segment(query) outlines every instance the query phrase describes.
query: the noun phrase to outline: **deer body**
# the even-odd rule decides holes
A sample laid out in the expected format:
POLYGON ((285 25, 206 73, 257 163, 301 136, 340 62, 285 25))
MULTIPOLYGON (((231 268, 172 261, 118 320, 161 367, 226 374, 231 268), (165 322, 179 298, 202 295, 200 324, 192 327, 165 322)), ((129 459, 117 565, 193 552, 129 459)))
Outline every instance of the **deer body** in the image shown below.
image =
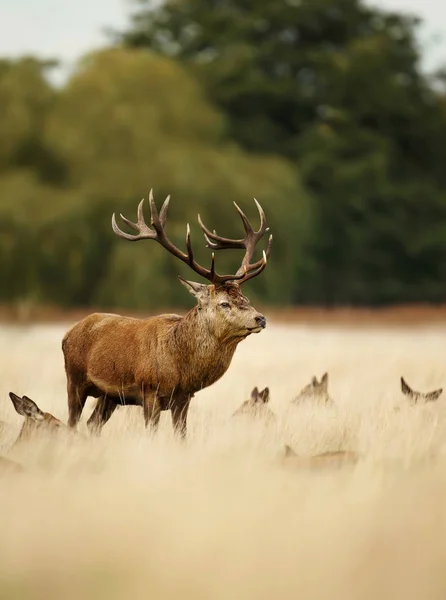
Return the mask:
POLYGON ((169 197, 158 214, 151 192, 150 199, 152 231, 145 223, 142 211, 142 201, 138 208, 138 224, 132 223, 120 215, 126 223, 139 233, 135 236, 122 232, 117 226, 113 214, 112 225, 116 234, 128 240, 154 239, 198 273, 210 281, 209 285, 179 279, 199 303, 184 316, 165 314, 145 319, 137 319, 115 315, 95 313, 74 325, 65 335, 62 344, 67 379, 69 426, 75 427, 79 420, 88 395, 99 399, 87 425, 99 432, 119 404, 138 404, 143 406, 146 426, 157 428, 161 410, 171 410, 174 428, 185 436, 187 414, 190 400, 196 392, 215 383, 228 369, 238 343, 251 334, 260 332, 266 326, 266 319, 252 307, 241 291, 240 285, 264 270, 271 245, 271 239, 262 260, 250 264, 256 243, 267 230, 264 214, 260 206, 261 226, 258 232, 253 231, 245 215, 237 207, 245 227, 246 237, 241 240, 229 240, 209 231, 199 220, 209 246, 215 249, 245 248, 246 252, 240 268, 235 275, 222 276, 215 273, 213 257, 211 269, 206 269, 194 261, 188 225, 186 237, 187 255, 175 247, 166 236, 164 229, 169 197))
POLYGON ((105 396, 116 404, 143 404, 144 394, 151 393, 156 394, 162 411, 181 400, 185 403, 196 392, 216 382, 228 369, 237 345, 243 336, 225 340, 210 332, 202 321, 200 313, 195 307, 184 317, 173 315, 159 316, 146 319, 134 319, 117 315, 93 314, 74 326, 64 337, 63 346, 70 386, 96 397, 105 396), (113 346, 108 343, 111 337, 114 341, 113 346))

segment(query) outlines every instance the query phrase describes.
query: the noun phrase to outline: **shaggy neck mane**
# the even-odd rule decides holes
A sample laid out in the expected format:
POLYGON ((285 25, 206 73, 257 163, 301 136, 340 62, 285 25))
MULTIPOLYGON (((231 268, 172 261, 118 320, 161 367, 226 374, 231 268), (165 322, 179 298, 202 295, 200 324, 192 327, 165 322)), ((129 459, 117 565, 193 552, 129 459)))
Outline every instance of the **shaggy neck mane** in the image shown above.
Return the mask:
POLYGON ((209 362, 215 361, 217 357, 219 362, 223 362, 230 361, 238 344, 243 338, 234 336, 230 337, 218 338, 213 330, 209 326, 211 323, 204 319, 199 306, 194 306, 182 319, 178 324, 176 328, 175 335, 177 346, 190 357, 198 360, 197 364, 205 365, 209 362))

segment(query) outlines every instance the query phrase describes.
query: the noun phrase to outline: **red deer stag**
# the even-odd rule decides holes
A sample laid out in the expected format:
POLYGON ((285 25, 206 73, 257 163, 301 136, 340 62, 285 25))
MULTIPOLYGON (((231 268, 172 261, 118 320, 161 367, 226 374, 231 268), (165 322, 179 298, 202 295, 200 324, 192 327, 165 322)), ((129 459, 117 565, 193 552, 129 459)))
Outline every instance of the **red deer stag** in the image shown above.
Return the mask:
POLYGON ((145 223, 143 212, 144 198, 138 205, 138 222, 134 223, 121 215, 122 220, 138 234, 134 235, 123 232, 117 225, 114 213, 112 217, 112 229, 118 236, 130 241, 154 240, 211 283, 203 284, 178 278, 199 303, 184 316, 165 314, 145 319, 138 319, 109 314, 93 313, 74 325, 65 335, 62 344, 67 380, 69 427, 76 427, 88 396, 97 397, 98 401, 88 423, 89 429, 99 432, 119 404, 143 405, 146 428, 157 429, 161 410, 171 410, 173 429, 185 437, 187 416, 190 401, 196 392, 213 384, 227 371, 238 344, 251 334, 260 332, 266 325, 266 318, 254 309, 247 298, 242 294, 240 286, 263 271, 271 250, 272 235, 261 260, 251 263, 256 245, 268 229, 264 212, 259 203, 255 200, 260 216, 259 231, 254 231, 242 210, 234 203, 243 223, 246 237, 240 239, 228 239, 208 230, 198 214, 198 222, 203 231, 208 247, 214 250, 244 249, 245 253, 240 267, 234 275, 220 275, 215 272, 213 252, 210 270, 196 263, 191 245, 190 228, 187 224, 186 243, 187 253, 182 252, 166 237, 165 226, 170 197, 167 197, 158 213, 151 190, 149 196, 152 229, 145 223))

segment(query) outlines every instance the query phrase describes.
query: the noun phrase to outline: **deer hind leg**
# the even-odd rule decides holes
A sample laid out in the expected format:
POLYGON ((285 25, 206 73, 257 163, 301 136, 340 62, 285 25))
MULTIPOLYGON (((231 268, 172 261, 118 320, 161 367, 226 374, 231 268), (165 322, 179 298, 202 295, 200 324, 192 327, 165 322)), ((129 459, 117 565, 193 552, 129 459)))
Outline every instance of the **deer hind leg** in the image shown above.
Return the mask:
POLYGON ((75 385, 69 378, 67 383, 68 405, 68 409, 69 415, 68 422, 68 426, 72 428, 76 427, 80 419, 86 401, 87 395, 86 389, 82 387, 75 385))
POLYGON ((103 395, 98 398, 96 406, 87 422, 87 426, 90 432, 99 435, 102 429, 102 428, 112 415, 117 407, 117 403, 113 400, 103 395))
POLYGON ((172 421, 173 426, 175 433, 179 434, 180 438, 185 439, 187 432, 187 417, 190 401, 189 397, 185 400, 177 400, 173 405, 171 409, 172 421))
POLYGON ((145 423, 146 429, 151 429, 154 433, 158 428, 160 417, 161 407, 159 398, 157 396, 156 392, 151 392, 144 396, 143 405, 145 423))

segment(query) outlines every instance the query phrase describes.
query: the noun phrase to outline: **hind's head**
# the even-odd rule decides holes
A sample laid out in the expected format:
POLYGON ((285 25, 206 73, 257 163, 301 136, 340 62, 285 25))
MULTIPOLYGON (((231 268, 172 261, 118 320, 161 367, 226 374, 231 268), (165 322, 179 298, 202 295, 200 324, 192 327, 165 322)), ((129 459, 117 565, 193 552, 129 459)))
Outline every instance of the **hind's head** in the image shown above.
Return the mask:
POLYGON ((10 391, 9 396, 17 413, 26 418, 25 419, 17 441, 31 438, 37 435, 52 435, 60 433, 65 433, 70 434, 77 433, 51 414, 42 411, 33 400, 26 396, 21 397, 10 391))
POLYGON ((249 399, 245 400, 232 416, 246 415, 256 417, 260 417, 270 419, 275 419, 275 414, 269 409, 268 405, 270 398, 270 392, 268 386, 259 392, 257 385, 252 391, 249 399))
POLYGON ((299 394, 293 399, 293 403, 299 403, 303 401, 310 401, 322 404, 329 405, 335 404, 330 396, 328 390, 328 373, 324 373, 320 381, 314 375, 310 383, 303 387, 299 394))

